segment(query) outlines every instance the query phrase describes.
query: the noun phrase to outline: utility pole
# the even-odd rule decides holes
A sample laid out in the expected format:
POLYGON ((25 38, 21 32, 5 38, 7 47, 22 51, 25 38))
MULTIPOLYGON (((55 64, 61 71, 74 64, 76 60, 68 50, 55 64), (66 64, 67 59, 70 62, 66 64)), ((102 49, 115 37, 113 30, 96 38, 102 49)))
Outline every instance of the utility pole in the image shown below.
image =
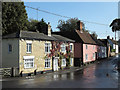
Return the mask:
POLYGON ((116 29, 115 31, 115 55, 116 53, 116 29))
POLYGON ((37 21, 38 19, 38 7, 37 9, 37 21))

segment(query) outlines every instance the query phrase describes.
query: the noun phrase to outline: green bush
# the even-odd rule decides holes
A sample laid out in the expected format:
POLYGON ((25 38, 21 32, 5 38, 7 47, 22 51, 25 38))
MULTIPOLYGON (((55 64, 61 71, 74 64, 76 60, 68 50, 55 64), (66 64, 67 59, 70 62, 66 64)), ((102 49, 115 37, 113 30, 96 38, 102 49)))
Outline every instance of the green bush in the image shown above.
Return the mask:
POLYGON ((115 52, 115 49, 110 50, 113 52, 115 52))

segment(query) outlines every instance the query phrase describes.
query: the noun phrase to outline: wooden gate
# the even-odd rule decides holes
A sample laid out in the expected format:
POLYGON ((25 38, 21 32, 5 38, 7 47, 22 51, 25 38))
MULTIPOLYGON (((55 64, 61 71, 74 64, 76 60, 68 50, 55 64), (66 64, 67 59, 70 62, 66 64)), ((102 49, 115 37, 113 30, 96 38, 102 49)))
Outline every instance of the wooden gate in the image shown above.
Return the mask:
POLYGON ((11 68, 3 68, 3 76, 11 76, 12 70, 11 68))

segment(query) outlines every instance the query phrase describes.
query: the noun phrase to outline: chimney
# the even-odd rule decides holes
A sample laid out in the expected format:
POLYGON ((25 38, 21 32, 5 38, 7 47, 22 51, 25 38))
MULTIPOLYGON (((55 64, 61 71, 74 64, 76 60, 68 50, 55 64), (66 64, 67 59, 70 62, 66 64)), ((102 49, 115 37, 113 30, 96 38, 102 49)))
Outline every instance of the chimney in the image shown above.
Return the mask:
POLYGON ((107 39, 110 39, 110 36, 107 36, 107 39))
POLYGON ((50 22, 48 22, 48 36, 51 36, 51 29, 50 22))
POLYGON ((114 40, 113 36, 112 39, 113 40, 114 40))
POLYGON ((83 22, 80 21, 80 19, 77 23, 77 30, 79 30, 82 34, 83 30, 82 31, 83 28, 83 22))

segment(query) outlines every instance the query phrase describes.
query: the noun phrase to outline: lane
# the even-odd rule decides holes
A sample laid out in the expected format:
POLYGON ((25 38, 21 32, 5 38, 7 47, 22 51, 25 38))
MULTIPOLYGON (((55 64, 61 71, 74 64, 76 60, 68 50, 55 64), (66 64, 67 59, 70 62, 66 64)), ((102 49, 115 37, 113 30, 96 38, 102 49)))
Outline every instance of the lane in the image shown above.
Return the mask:
POLYGON ((119 57, 114 57, 108 60, 103 60, 98 63, 92 64, 82 70, 72 71, 74 72, 60 73, 48 73, 44 75, 41 76, 39 75, 36 76, 31 78, 31 79, 26 78, 16 79, 14 81, 14 79, 7 81, 3 81, 3 88, 10 88, 8 87, 15 88, 118 88, 118 73, 114 68, 115 64, 112 62, 115 62, 116 59, 117 61, 119 57))

